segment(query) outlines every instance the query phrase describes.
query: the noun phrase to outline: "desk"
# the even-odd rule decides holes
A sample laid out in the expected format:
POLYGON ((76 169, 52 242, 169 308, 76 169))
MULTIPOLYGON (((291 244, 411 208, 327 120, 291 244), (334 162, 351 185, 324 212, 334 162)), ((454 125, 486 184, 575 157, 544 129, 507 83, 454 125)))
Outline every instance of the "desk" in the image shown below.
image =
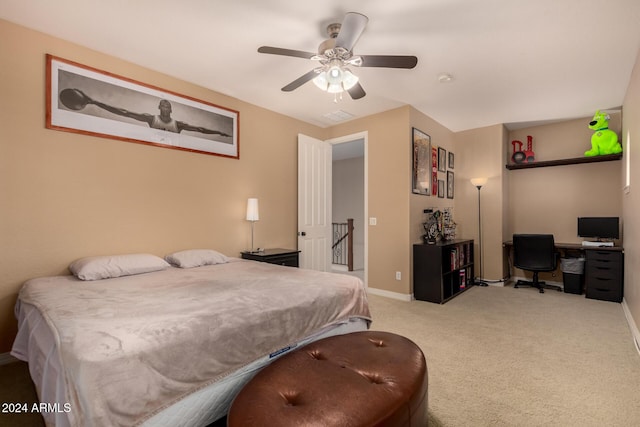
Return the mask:
MULTIPOLYGON (((555 242, 556 249, 561 250, 575 250, 583 252, 584 251, 594 250, 603 251, 622 252, 624 251, 623 247, 619 246, 607 246, 597 247, 587 246, 583 246, 579 243, 563 243, 555 242)), ((503 246, 510 249, 513 245, 512 241, 511 240, 503 242, 503 246)))
MULTIPOLYGON (((556 242, 555 247, 561 252, 577 251, 585 256, 585 267, 584 271, 585 285, 585 294, 587 298, 617 302, 621 302, 623 297, 624 269, 624 250, 622 246, 602 247, 583 246, 578 243, 562 243, 556 242)), ((510 253, 512 246, 512 241, 506 241, 502 244, 510 253)), ((511 273, 511 264, 509 260, 509 273, 511 273)))

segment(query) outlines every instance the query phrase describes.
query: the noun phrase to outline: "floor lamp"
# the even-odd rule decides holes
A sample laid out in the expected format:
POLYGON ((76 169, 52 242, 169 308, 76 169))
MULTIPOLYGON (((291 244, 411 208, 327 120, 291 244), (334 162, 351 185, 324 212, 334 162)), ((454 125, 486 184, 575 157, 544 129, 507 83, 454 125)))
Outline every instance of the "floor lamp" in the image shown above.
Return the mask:
POLYGON ((487 181, 487 178, 471 178, 471 184, 475 186, 478 190, 478 229, 479 251, 479 258, 480 272, 479 276, 475 279, 474 284, 477 286, 489 286, 483 279, 483 261, 482 257, 483 253, 482 236, 481 211, 481 203, 480 191, 483 185, 485 185, 487 181))

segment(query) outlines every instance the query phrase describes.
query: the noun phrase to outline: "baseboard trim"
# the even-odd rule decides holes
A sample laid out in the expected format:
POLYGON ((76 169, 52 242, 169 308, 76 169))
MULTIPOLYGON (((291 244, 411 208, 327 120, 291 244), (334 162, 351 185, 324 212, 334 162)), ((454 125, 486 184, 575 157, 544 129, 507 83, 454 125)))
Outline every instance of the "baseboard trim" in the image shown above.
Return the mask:
POLYGON ((413 299, 411 294, 403 294, 395 292, 374 288, 368 287, 366 291, 372 294, 390 298, 405 301, 410 301, 413 299))
POLYGON ((500 280, 495 280, 483 279, 479 279, 482 280, 489 286, 504 287, 505 287, 507 283, 507 280, 504 279, 500 280))
POLYGON ((15 362, 19 361, 20 360, 14 357, 9 353, 0 353, 0 365, 4 365, 15 362))
POLYGON ((636 349, 640 355, 640 332, 634 319, 629 309, 627 304, 626 299, 623 298, 622 305, 623 311, 627 320, 629 327, 630 328, 636 349))

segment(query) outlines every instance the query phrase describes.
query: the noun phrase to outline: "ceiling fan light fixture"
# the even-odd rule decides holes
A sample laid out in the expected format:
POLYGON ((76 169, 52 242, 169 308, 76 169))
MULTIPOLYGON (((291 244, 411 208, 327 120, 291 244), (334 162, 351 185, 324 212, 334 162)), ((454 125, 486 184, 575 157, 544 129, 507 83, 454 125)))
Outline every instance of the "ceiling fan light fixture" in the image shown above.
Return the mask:
POLYGON ((359 78, 350 71, 348 69, 344 69, 344 76, 342 81, 342 85, 344 89, 344 90, 348 90, 352 88, 358 83, 359 79, 359 78))
POLYGON ((350 89, 357 84, 359 79, 350 70, 337 66, 332 66, 321 72, 313 79, 314 84, 323 91, 336 94, 350 89))
POLYGON ((327 75, 326 71, 321 71, 312 81, 318 88, 324 91, 327 91, 329 87, 329 84, 327 80, 327 75))
POLYGON ((330 85, 339 85, 342 81, 344 72, 341 67, 336 65, 332 65, 326 72, 327 77, 327 81, 328 81, 330 85))

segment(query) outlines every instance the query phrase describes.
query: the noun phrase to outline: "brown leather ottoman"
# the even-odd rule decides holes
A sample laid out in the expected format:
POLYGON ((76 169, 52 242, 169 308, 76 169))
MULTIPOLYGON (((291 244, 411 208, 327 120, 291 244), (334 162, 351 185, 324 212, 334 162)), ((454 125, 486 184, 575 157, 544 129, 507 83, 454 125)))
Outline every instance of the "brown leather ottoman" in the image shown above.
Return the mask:
POLYGON ((234 401, 228 415, 227 422, 229 427, 265 426, 290 427, 311 426, 427 426, 427 394, 428 384, 426 362, 423 354, 419 347, 407 338, 387 332, 365 331, 326 338, 312 343, 282 357, 263 369, 243 388, 234 401))

